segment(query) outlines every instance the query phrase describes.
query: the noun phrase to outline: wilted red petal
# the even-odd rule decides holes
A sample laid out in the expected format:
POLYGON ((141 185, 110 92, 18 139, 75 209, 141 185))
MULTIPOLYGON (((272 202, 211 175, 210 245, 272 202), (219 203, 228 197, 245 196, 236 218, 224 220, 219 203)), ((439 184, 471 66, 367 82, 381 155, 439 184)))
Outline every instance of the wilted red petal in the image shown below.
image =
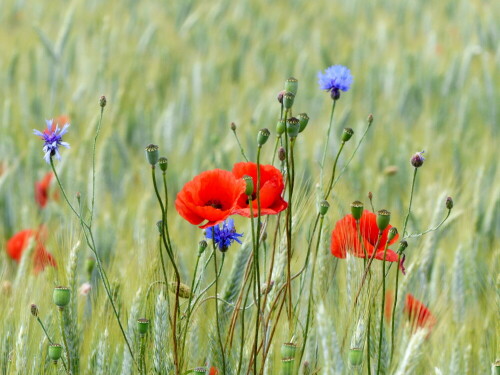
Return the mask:
POLYGON ((411 294, 407 294, 404 312, 407 316, 414 331, 417 328, 426 328, 431 329, 436 324, 436 320, 430 311, 422 302, 418 300, 411 294))
POLYGON ((39 231, 28 229, 18 232, 11 237, 7 243, 7 254, 13 259, 18 262, 20 261, 24 252, 28 247, 32 237, 36 242, 36 247, 33 256, 34 268, 34 272, 37 273, 43 270, 46 266, 50 265, 56 267, 57 265, 53 256, 48 252, 46 250, 43 244, 44 239, 46 235, 46 229, 42 226, 39 231))
POLYGON ((35 185, 35 199, 38 204, 41 208, 45 207, 48 201, 49 195, 49 189, 50 183, 53 177, 53 173, 52 172, 48 172, 41 180, 36 182, 35 185))
MULTIPOLYGON (((261 215, 272 215, 277 214, 287 208, 287 202, 283 200, 281 195, 284 189, 283 177, 280 171, 272 165, 260 165, 260 177, 259 194, 261 211, 261 215)), ((252 162, 241 162, 234 165, 232 172, 236 178, 241 179, 246 175, 252 178, 254 186, 254 191, 252 204, 253 216, 258 216, 258 204, 256 199, 257 179, 257 164, 252 162)), ((238 200, 238 208, 235 213, 246 217, 250 217, 250 210, 247 196, 243 192, 238 200)))
POLYGON ((35 252, 33 260, 34 262, 34 270, 35 274, 39 273, 39 272, 44 270, 46 266, 50 266, 57 267, 57 264, 54 258, 50 253, 46 251, 45 247, 40 243, 38 243, 35 252))

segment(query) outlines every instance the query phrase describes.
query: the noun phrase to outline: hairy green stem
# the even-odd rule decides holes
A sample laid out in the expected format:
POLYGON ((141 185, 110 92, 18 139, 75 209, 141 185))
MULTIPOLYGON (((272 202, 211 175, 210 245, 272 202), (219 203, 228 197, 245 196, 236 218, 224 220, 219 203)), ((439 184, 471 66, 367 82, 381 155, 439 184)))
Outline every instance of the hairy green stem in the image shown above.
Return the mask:
POLYGON ((387 241, 384 247, 384 251, 382 265, 382 286, 381 305, 380 320, 379 335, 378 358, 377 371, 377 375, 380 373, 382 344, 383 331, 384 321, 383 323, 385 308, 386 281, 385 269, 386 261, 386 255, 388 247, 389 241, 387 241))
MULTIPOLYGON (((226 375, 226 364, 225 353, 221 333, 219 316, 218 305, 218 279, 219 279, 217 263, 217 252, 215 246, 215 236, 212 236, 212 241, 214 253, 214 268, 216 277, 215 278, 215 307, 216 321, 217 333, 219 344, 221 350, 222 362, 222 373, 226 375)), ((224 259, 224 252, 222 256, 224 259)))
POLYGON ((99 135, 102 122, 103 114, 104 107, 101 107, 100 116, 100 117, 93 143, 92 164, 92 189, 91 206, 89 222, 89 227, 93 226, 92 225, 93 216, 94 212, 95 192, 95 164, 96 146, 97 140, 99 135))
POLYGON ((333 100, 330 116, 329 126, 328 127, 326 141, 324 146, 321 164, 320 177, 320 183, 321 187, 323 185, 324 169, 324 168, 328 146, 331 130, 333 121, 333 117, 335 109, 336 104, 336 100, 333 100))

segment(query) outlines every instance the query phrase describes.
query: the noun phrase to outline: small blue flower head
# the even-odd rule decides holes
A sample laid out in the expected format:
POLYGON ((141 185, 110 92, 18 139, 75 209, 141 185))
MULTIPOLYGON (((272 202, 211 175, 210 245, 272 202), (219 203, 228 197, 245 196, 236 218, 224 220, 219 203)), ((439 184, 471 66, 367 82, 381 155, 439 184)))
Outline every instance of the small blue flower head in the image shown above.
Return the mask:
POLYGON ((351 74, 349 69, 341 65, 334 65, 326 69, 324 73, 322 72, 318 72, 318 82, 321 89, 330 92, 333 98, 337 100, 340 95, 340 90, 344 91, 348 91, 353 81, 353 78, 351 74))
POLYGON ((243 234, 237 233, 235 228, 233 219, 227 219, 221 224, 210 227, 206 229, 206 239, 213 239, 220 250, 220 251, 225 252, 234 241, 235 241, 241 244, 242 243, 239 238, 243 236, 243 234))
POLYGON ((59 125, 53 126, 53 120, 46 120, 47 127, 42 133, 34 128, 34 134, 40 137, 44 140, 44 145, 43 150, 45 154, 44 157, 45 161, 49 164, 52 156, 56 157, 59 161, 61 158, 59 151, 59 146, 63 146, 67 148, 71 148, 68 143, 62 141, 62 136, 66 133, 68 128, 70 125, 69 123, 65 124, 61 130, 59 127, 59 125))

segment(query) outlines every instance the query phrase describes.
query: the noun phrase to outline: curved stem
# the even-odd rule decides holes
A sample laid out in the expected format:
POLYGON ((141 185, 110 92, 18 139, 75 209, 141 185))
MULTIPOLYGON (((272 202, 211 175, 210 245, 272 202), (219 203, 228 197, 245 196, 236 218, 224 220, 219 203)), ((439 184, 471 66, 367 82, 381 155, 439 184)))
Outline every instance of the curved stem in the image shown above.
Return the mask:
POLYGON ((338 162, 339 157, 345 145, 345 142, 342 142, 340 147, 337 153, 332 170, 332 174, 326 191, 324 198, 324 200, 327 200, 330 194, 333 187, 334 178, 335 178, 336 169, 338 162))
POLYGON ((101 107, 99 123, 96 132, 93 145, 92 162, 92 188, 91 207, 89 223, 90 228, 92 225, 92 223, 94 211, 95 189, 95 164, 96 146, 97 140, 99 135, 102 122, 103 113, 104 107, 101 107))
POLYGON ((403 230, 403 236, 404 238, 406 234, 406 230, 409 218, 411 211, 411 209, 413 198, 415 184, 418 168, 414 168, 414 172, 412 182, 411 190, 410 194, 410 198, 407 215, 406 216, 404 221, 403 230))
POLYGON ((63 319, 63 308, 59 308, 60 316, 60 324, 61 332, 66 353, 68 362, 68 366, 67 371, 70 374, 72 374, 71 362, 71 358, 68 346, 67 341, 63 319))
MULTIPOLYGON (((215 246, 215 240, 213 235, 212 241, 214 252, 214 267, 216 276, 215 281, 215 306, 216 320, 217 332, 219 344, 221 350, 222 362, 222 373, 226 375, 226 364, 224 347, 222 341, 218 308, 218 282, 219 274, 218 276, 217 257, 217 252, 215 246)), ((224 252, 223 257, 224 259, 224 252)))
POLYGON ((333 100, 330 116, 329 126, 328 127, 325 145, 323 151, 320 174, 320 185, 322 186, 323 184, 324 168, 328 146, 331 131, 333 120, 333 116, 335 109, 336 104, 336 100, 333 100))
POLYGON ((65 200, 75 215, 79 218, 81 218, 80 214, 79 214, 70 202, 64 189, 54 165, 52 157, 50 157, 50 164, 53 172, 55 176, 59 187, 62 193, 65 200))
POLYGON ((232 130, 237 142, 240 149, 240 151, 242 155, 246 162, 248 162, 249 161, 240 142, 239 138, 236 131, 236 128, 232 129, 232 130))
POLYGON ((383 326, 384 326, 383 322, 385 309, 386 277, 385 273, 386 255, 389 241, 387 241, 384 247, 384 252, 382 266, 382 290, 381 299, 382 297, 381 305, 380 320, 379 337, 378 358, 377 371, 377 375, 380 373, 382 344, 383 332, 383 326))

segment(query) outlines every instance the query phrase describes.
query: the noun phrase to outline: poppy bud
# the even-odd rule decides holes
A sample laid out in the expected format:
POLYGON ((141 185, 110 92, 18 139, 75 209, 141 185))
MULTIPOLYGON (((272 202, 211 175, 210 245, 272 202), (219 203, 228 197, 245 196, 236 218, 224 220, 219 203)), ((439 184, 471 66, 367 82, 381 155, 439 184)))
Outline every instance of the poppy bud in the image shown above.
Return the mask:
POLYGON ((295 95, 291 92, 286 92, 283 96, 283 104, 285 108, 286 109, 290 109, 293 105, 295 95))
POLYGON ((309 118, 307 114, 306 113, 302 113, 298 115, 300 125, 299 132, 300 133, 305 129, 308 124, 309 120, 309 118))
POLYGON ((373 195, 372 192, 369 192, 368 195, 368 199, 371 201, 373 199, 373 195))
POLYGON ((233 132, 236 131, 236 124, 233 122, 231 122, 230 127, 233 132))
POLYGON ((165 173, 167 171, 168 165, 168 159, 165 157, 161 157, 158 159, 158 163, 161 170, 165 173))
POLYGON ((363 353, 362 349, 358 348, 351 348, 349 352, 348 360, 350 365, 353 367, 357 367, 361 365, 363 360, 363 353))
POLYGON ((447 197, 446 202, 446 207, 449 211, 450 210, 453 208, 454 204, 454 203, 451 197, 447 197))
POLYGON ((284 120, 282 119, 280 120, 278 120, 276 127, 276 132, 278 136, 282 136, 280 135, 283 134, 286 128, 286 124, 284 120))
POLYGON ((298 88, 298 81, 297 79, 293 77, 289 77, 285 82, 285 91, 291 92, 294 96, 297 94, 298 88))
POLYGON ((397 252, 399 254, 403 253, 404 251, 408 246, 408 242, 406 240, 402 240, 401 242, 400 240, 399 246, 397 252))
POLYGON ((278 151, 278 157, 280 161, 284 161, 286 157, 286 152, 284 148, 282 147, 280 147, 278 151))
POLYGON ((321 216, 324 216, 326 214, 329 208, 329 203, 325 200, 324 200, 320 203, 319 212, 321 216))
POLYGON ((30 309, 31 313, 34 317, 38 317, 39 312, 38 308, 36 304, 31 304, 30 309))
POLYGON ((294 359, 296 354, 297 346, 295 343, 283 343, 281 347, 281 357, 284 359, 294 359))
POLYGON ((101 108, 104 108, 106 106, 107 102, 106 96, 102 95, 99 100, 99 104, 101 108))
POLYGON ((349 141, 354 133, 353 129, 349 128, 345 128, 341 137, 342 142, 346 142, 349 141))
POLYGON ((296 138, 299 132, 300 126, 300 122, 297 118, 293 117, 292 117, 287 120, 287 132, 290 138, 296 138))
POLYGON ((259 147, 263 146, 267 141, 270 135, 270 131, 266 128, 262 128, 258 133, 257 143, 259 147))
POLYGON ((145 150, 147 159, 149 163, 153 166, 158 162, 159 156, 159 148, 157 145, 151 144, 145 148, 145 150))
POLYGON ((50 345, 49 343, 48 355, 51 360, 55 363, 61 358, 62 352, 62 346, 59 344, 55 343, 51 343, 50 345))
POLYGON ((85 262, 85 269, 88 275, 91 275, 94 269, 96 260, 92 257, 88 257, 85 262))
POLYGON ((143 336, 147 333, 149 326, 149 320, 145 318, 141 318, 137 320, 137 325, 138 331, 141 336, 143 336))
POLYGON ((362 216, 364 206, 362 202, 358 201, 353 201, 355 202, 351 203, 351 213, 355 220, 360 220, 362 216))
POLYGON ((384 210, 379 210, 377 213, 377 220, 376 220, 379 231, 382 231, 386 229, 389 224, 390 220, 390 212, 386 210, 382 209, 384 210))
POLYGON ((391 227, 388 233, 388 242, 392 241, 396 236, 398 233, 397 229, 396 227, 392 227, 392 229, 391 227))
POLYGON ((198 247, 198 255, 200 255, 204 252, 208 245, 206 241, 204 240, 203 240, 199 242, 198 247))
MULTIPOLYGON (((188 285, 181 283, 179 285, 179 297, 187 299, 191 297, 192 296, 191 289, 188 285)), ((170 291, 174 293, 175 295, 177 292, 177 282, 170 282, 170 291)))
POLYGON ((374 114, 369 114, 367 120, 370 126, 371 124, 372 123, 374 118, 373 115, 374 114))
POLYGON ((277 99, 280 104, 283 104, 283 97, 286 92, 286 90, 283 90, 279 92, 277 96, 277 99))
POLYGON ((70 300, 70 287, 59 286, 55 288, 54 287, 53 296, 53 300, 54 302, 59 308, 61 310, 66 306, 67 306, 70 300))
POLYGON ((254 185, 252 177, 245 175, 244 177, 243 175, 243 180, 244 180, 246 184, 245 195, 248 196, 252 196, 254 192, 254 185))
POLYGON ((418 168, 422 166, 424 162, 425 158, 421 155, 425 152, 423 151, 419 152, 418 152, 413 155, 410 161, 413 167, 418 168))

